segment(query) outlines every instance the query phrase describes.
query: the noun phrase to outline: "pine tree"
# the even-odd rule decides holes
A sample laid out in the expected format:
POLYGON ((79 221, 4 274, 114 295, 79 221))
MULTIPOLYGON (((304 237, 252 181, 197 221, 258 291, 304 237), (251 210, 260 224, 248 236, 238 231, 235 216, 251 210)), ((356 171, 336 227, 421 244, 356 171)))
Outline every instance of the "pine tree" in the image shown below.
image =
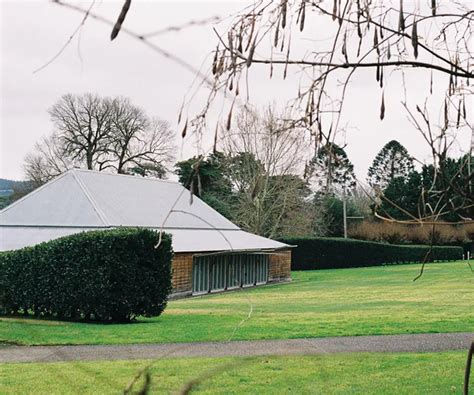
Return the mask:
POLYGON ((311 161, 306 171, 307 178, 318 194, 332 194, 341 195, 345 193, 349 193, 355 188, 356 182, 356 178, 354 172, 354 167, 343 148, 334 143, 330 143, 320 148, 319 152, 311 161))
POLYGON ((384 190, 394 178, 399 177, 407 181, 409 175, 414 169, 413 159, 412 158, 405 147, 395 140, 391 140, 377 154, 368 171, 368 183, 374 188, 384 190))

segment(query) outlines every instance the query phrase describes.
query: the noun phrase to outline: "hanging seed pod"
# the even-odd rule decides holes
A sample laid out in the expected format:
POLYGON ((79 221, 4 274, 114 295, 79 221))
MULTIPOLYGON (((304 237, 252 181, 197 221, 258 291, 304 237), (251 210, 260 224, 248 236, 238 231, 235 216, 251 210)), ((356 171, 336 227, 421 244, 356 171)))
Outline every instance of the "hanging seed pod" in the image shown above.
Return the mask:
POLYGON ((305 8, 306 10, 305 4, 305 0, 303 0, 301 6, 300 24, 300 32, 302 32, 304 28, 305 18, 305 8))
POLYGON ((202 194, 202 186, 201 179, 199 171, 197 174, 198 188, 197 188, 199 196, 203 195, 202 194))
POLYGON ((214 137, 213 148, 213 153, 215 154, 217 151, 218 132, 218 124, 219 126, 218 122, 216 125, 214 137))
POLYGON ((247 69, 248 68, 251 66, 255 49, 256 45, 256 42, 257 36, 255 36, 253 43, 250 48, 248 54, 246 62, 247 69))
POLYGON ((178 115, 178 119, 177 121, 178 125, 181 123, 182 113, 184 106, 184 99, 180 108, 179 114, 178 115))
POLYGON ((448 93, 450 96, 454 94, 454 82, 452 74, 450 75, 449 84, 448 93))
POLYGON ((218 61, 217 63, 218 57, 219 48, 217 46, 213 60, 212 67, 212 74, 215 75, 217 71, 217 67, 218 61))
POLYGON ((229 85, 229 91, 232 91, 233 89, 233 78, 231 78, 229 85))
POLYGON ((448 105, 447 100, 445 100, 444 107, 444 129, 447 129, 449 125, 449 121, 448 119, 449 115, 448 110, 448 105))
POLYGON ((387 51, 387 56, 389 60, 391 57, 391 47, 389 42, 388 44, 387 51))
POLYGON ((193 202, 194 188, 194 178, 191 182, 190 187, 190 204, 194 203, 193 202))
POLYGON ((382 40, 384 38, 383 29, 381 25, 380 27, 380 30, 379 33, 382 40))
POLYGON ((462 103, 461 102, 461 98, 459 101, 458 111, 457 112, 457 117, 456 128, 459 128, 460 124, 461 116, 461 107, 462 103))
POLYGON ((362 40, 362 36, 359 40, 357 52, 357 57, 359 57, 361 48, 362 40))
POLYGON ((436 16, 436 0, 431 0, 431 4, 432 16, 436 16))
POLYGON ((287 7, 287 0, 282 0, 281 3, 281 25, 283 29, 284 29, 286 25, 287 7))
POLYGON ((379 80, 380 84, 379 83, 381 89, 382 87, 383 89, 383 66, 380 66, 380 82, 379 80))
POLYGON ((430 77, 430 94, 434 93, 433 92, 433 70, 431 70, 430 77))
POLYGON ((279 19, 276 25, 276 27, 274 39, 274 47, 276 48, 278 46, 279 38, 279 30, 280 24, 279 19))
POLYGON ((346 30, 343 37, 343 44, 341 49, 343 56, 344 54, 345 62, 348 63, 349 63, 347 51, 347 30, 346 30))
POLYGON ((334 0, 333 7, 332 19, 333 21, 336 20, 337 14, 337 0, 334 0))
POLYGON ((373 47, 376 51, 378 56, 380 53, 378 37, 377 29, 374 29, 374 38, 373 47))
POLYGON ((184 127, 181 134, 182 138, 185 138, 187 132, 188 124, 188 118, 185 123, 184 127))
POLYGON ((400 6, 399 21, 399 25, 398 29, 400 33, 401 32, 405 30, 405 21, 403 11, 403 0, 400 0, 400 6))
POLYGON ((466 119, 466 109, 465 100, 465 96, 463 96, 463 118, 466 119))
POLYGON ((230 130, 231 126, 231 124, 233 108, 235 101, 234 101, 231 106, 228 116, 226 125, 226 129, 229 130, 230 130))
POLYGON ((236 90, 235 91, 235 95, 238 96, 239 94, 239 85, 237 80, 236 90))
POLYGON ((376 70, 376 81, 379 82, 380 80, 380 65, 381 64, 377 63, 376 70))
POLYGON ((242 32, 240 32, 238 38, 238 45, 237 49, 238 53, 243 53, 243 46, 242 42, 243 42, 242 32))
POLYGON ((245 48, 245 50, 246 52, 249 48, 252 42, 253 34, 254 34, 255 24, 256 23, 255 18, 253 18, 250 32, 247 44, 245 48))
POLYGON ((417 24, 416 20, 415 20, 412 26, 412 38, 411 36, 412 46, 413 46, 415 59, 418 57, 418 41, 417 28, 417 24))
POLYGON ((380 119, 383 120, 385 116, 385 105, 384 96, 384 92, 382 92, 381 106, 380 111, 380 119))

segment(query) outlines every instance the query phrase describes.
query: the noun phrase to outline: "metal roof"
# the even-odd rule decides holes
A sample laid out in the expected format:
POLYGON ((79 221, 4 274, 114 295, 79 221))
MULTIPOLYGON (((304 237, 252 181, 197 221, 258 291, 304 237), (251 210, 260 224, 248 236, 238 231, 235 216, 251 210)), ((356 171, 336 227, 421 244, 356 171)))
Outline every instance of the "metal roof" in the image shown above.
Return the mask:
POLYGON ((166 231, 173 235, 173 247, 176 252, 276 249, 287 247, 281 243, 245 232, 195 196, 191 197, 190 192, 179 183, 151 178, 106 173, 87 170, 72 169, 17 201, 0 212, 0 250, 11 250, 83 231, 121 227, 143 227, 166 231))

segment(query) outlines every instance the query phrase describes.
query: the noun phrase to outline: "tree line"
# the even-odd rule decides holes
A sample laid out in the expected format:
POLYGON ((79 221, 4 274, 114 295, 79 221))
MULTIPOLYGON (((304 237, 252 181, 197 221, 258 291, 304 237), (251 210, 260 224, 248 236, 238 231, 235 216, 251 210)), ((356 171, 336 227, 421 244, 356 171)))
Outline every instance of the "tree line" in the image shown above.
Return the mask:
POLYGON ((333 142, 322 145, 315 152, 300 140, 304 132, 271 106, 263 110, 245 106, 238 110, 231 125, 221 128, 212 153, 195 156, 174 164, 175 134, 166 121, 151 117, 128 99, 121 97, 113 98, 87 94, 62 96, 49 111, 54 129, 51 135, 43 138, 26 157, 24 166, 27 179, 32 187, 37 187, 74 166, 95 170, 165 178, 172 172, 176 174, 180 183, 212 207, 247 231, 271 238, 298 236, 343 236, 343 204, 346 204, 350 225, 358 225, 361 219, 372 221, 380 219, 390 222, 415 222, 419 218, 430 218, 430 211, 434 221, 464 221, 474 217, 473 208, 464 204, 474 185, 463 183, 469 170, 467 158, 447 158, 441 163, 423 165, 418 171, 407 149, 395 140, 388 142, 375 157, 368 171, 366 183, 357 181, 352 164, 344 148, 333 142), (446 185, 441 177, 437 177, 439 165, 444 167, 443 174, 450 174, 451 191, 440 200, 436 190, 445 191, 446 185))

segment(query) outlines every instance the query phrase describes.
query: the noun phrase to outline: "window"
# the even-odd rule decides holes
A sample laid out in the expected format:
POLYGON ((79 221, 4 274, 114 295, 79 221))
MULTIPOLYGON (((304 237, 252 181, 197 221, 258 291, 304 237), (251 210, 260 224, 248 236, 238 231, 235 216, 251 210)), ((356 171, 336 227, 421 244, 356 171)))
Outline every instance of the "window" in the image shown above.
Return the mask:
POLYGON ((194 257, 193 268, 193 294, 199 294, 243 287, 247 287, 264 284, 268 281, 268 275, 269 259, 268 255, 262 254, 228 254, 224 255, 211 255, 194 257))

